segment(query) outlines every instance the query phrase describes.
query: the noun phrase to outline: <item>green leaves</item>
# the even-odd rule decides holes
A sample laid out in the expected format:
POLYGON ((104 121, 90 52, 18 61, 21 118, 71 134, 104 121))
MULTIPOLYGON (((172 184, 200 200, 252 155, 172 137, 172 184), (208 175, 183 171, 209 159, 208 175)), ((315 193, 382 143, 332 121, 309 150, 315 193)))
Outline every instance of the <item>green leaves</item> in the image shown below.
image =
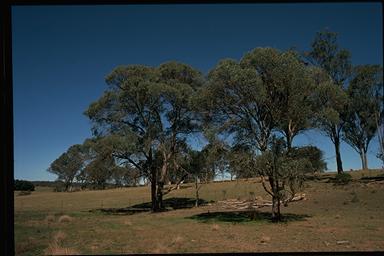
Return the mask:
POLYGON ((312 44, 312 48, 310 52, 306 53, 306 55, 311 62, 316 65, 324 69, 332 79, 334 83, 340 86, 343 86, 343 83, 347 80, 351 73, 352 69, 350 53, 344 49, 339 49, 337 42, 337 33, 331 32, 326 30, 317 33, 315 38, 312 44))
POLYGON ((344 140, 356 150, 360 155, 364 155, 367 151, 369 143, 375 135, 380 123, 380 118, 383 114, 383 99, 382 86, 383 80, 381 67, 377 65, 364 65, 355 68, 353 77, 347 90, 350 101, 349 107, 345 117, 346 122, 343 128, 344 135, 343 133, 344 140))
POLYGON ((244 55, 240 62, 229 59, 221 60, 209 74, 208 79, 208 84, 201 94, 199 101, 201 106, 205 106, 206 114, 206 121, 219 128, 215 130, 222 132, 233 133, 238 143, 245 143, 263 151, 266 149, 269 138, 274 130, 280 131, 286 136, 290 146, 294 136, 310 127, 310 119, 314 110, 313 102, 314 82, 312 75, 312 71, 302 63, 297 52, 291 51, 282 52, 272 48, 257 48, 244 55))
POLYGON ((72 146, 64 153, 58 158, 54 161, 51 164, 47 171, 57 175, 59 180, 64 181, 66 191, 73 181, 75 177, 81 170, 84 166, 84 162, 85 158, 84 149, 82 145, 76 144, 72 146))

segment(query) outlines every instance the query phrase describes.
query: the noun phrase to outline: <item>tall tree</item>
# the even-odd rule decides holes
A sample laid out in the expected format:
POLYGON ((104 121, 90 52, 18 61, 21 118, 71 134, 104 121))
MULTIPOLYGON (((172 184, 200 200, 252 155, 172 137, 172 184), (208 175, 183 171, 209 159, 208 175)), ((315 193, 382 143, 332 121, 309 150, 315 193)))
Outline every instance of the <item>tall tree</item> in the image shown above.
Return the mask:
POLYGON ((162 126, 162 131, 159 135, 159 145, 158 149, 162 156, 162 165, 159 176, 157 192, 157 199, 159 204, 158 208, 163 208, 162 201, 164 193, 169 193, 170 189, 164 190, 164 186, 169 174, 169 165, 173 164, 176 170, 182 171, 175 162, 177 159, 177 154, 185 150, 187 137, 192 133, 199 132, 200 128, 199 116, 193 109, 190 102, 191 98, 201 86, 204 82, 202 74, 198 71, 187 65, 175 62, 169 62, 160 65, 158 69, 159 73, 159 81, 157 91, 159 97, 162 105, 162 113, 158 113, 162 126))
MULTIPOLYGON (((338 88, 334 90, 342 89, 350 76, 352 67, 350 57, 350 53, 345 49, 340 49, 337 43, 337 34, 326 30, 317 33, 311 46, 311 50, 305 54, 308 60, 314 65, 322 68, 325 72, 331 84, 338 88)), ((338 173, 342 173, 343 171, 340 149, 341 137, 342 128, 345 122, 344 118, 346 107, 345 108, 346 101, 338 101, 337 97, 328 99, 327 104, 320 106, 325 106, 322 112, 321 122, 318 122, 319 126, 331 140, 335 147, 337 169, 338 173), (326 114, 328 111, 329 115, 326 114)), ((339 92, 328 92, 331 94, 342 94, 339 92)), ((328 85, 327 90, 333 91, 328 85)))
POLYGON ((99 100, 91 104, 85 114, 94 122, 93 130, 95 135, 104 134, 110 134, 109 138, 113 139, 115 156, 128 162, 146 176, 151 181, 151 198, 153 211, 159 210, 162 206, 164 183, 169 170, 168 166, 178 152, 178 148, 183 145, 187 135, 195 129, 196 125, 194 113, 189 108, 189 99, 197 88, 203 81, 200 73, 187 65, 170 61, 156 68, 137 65, 118 67, 108 76, 106 80, 110 87, 99 100))
POLYGON ((223 60, 208 74, 209 81, 208 86, 204 88, 198 100, 198 104, 207 110, 205 116, 210 123, 217 127, 219 133, 233 134, 236 144, 241 144, 261 152, 266 150, 273 131, 280 131, 286 138, 287 147, 291 148, 293 138, 301 132, 310 127, 310 121, 314 107, 312 103, 314 84, 312 77, 312 73, 299 58, 298 54, 293 51, 282 52, 272 48, 257 48, 245 55, 239 63, 233 60, 223 60))
MULTIPOLYGON (((294 137, 302 131, 310 127, 313 110, 314 87, 314 82, 311 69, 307 68, 294 51, 283 52, 270 48, 257 48, 244 56, 240 63, 233 60, 223 60, 208 74, 209 82, 198 100, 200 106, 206 108, 204 117, 223 135, 233 135, 233 148, 238 148, 232 152, 246 160, 242 166, 246 166, 248 176, 254 169, 263 179, 264 189, 271 195, 273 203, 272 211, 274 220, 280 220, 280 203, 283 199, 285 204, 294 197, 295 193, 301 186, 304 172, 311 163, 308 159, 296 159, 291 153, 292 141, 294 137), (281 139, 277 140, 273 135, 276 130, 284 135, 285 140, 281 139), (264 176, 270 183, 269 189, 264 180, 264 176), (258 150, 262 155, 257 155, 258 150)), ((233 153, 231 159, 232 167, 235 162, 233 153)))
POLYGON ((369 144, 374 137, 380 124, 380 116, 382 116, 383 108, 382 109, 383 101, 382 88, 383 84, 382 69, 379 65, 365 65, 356 67, 353 77, 347 90, 350 102, 346 118, 346 122, 343 128, 344 133, 343 134, 344 140, 360 155, 362 164, 362 169, 368 169, 367 154, 369 144))
POLYGON ((264 89, 267 93, 265 105, 276 123, 275 129, 282 133, 286 141, 288 150, 291 149, 294 137, 310 127, 313 114, 315 107, 313 103, 314 91, 314 82, 311 75, 311 70, 301 61, 298 53, 293 50, 283 52, 270 48, 258 48, 245 55, 241 61, 242 66, 253 68, 262 80, 264 89))
POLYGON ((234 60, 221 60, 216 67, 208 75, 209 82, 203 89, 194 103, 201 108, 202 113, 204 113, 205 121, 215 128, 210 128, 214 131, 225 136, 229 134, 233 134, 237 144, 245 144, 255 149, 262 151, 266 150, 269 138, 275 125, 272 115, 267 106, 267 92, 261 79, 252 67, 241 67, 239 63, 234 60))
POLYGON ((157 176, 158 173, 156 163, 157 138, 162 129, 159 117, 156 113, 161 113, 161 105, 159 97, 154 93, 154 89, 158 80, 158 72, 155 68, 138 65, 132 65, 130 66, 120 66, 113 70, 105 79, 110 88, 102 95, 100 99, 92 103, 85 112, 93 124, 92 128, 94 135, 98 136, 103 135, 114 135, 109 137, 118 149, 118 157, 127 161, 140 170, 151 182, 151 190, 152 210, 157 210, 156 190, 157 176))
POLYGON ((54 161, 51 164, 47 171, 54 174, 58 176, 57 180, 64 181, 64 186, 65 192, 69 190, 77 174, 83 169, 84 165, 84 155, 82 145, 77 144, 70 147, 66 152, 61 155, 54 161))

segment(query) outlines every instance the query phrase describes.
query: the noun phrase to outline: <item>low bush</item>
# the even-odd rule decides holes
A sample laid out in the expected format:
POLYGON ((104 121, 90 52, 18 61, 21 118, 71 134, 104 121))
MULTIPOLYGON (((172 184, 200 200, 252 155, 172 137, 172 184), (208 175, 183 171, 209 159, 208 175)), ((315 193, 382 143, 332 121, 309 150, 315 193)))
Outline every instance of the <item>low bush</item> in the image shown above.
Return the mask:
POLYGON ((340 173, 335 176, 335 183, 344 185, 349 183, 352 179, 352 176, 350 174, 346 173, 340 173))

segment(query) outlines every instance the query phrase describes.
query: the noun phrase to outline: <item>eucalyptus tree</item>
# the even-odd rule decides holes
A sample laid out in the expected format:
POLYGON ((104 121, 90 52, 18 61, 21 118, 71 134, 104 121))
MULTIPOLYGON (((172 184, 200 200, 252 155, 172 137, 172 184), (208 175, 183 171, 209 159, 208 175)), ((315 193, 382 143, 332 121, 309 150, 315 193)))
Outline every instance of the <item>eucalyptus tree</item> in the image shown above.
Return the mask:
POLYGON ((321 69, 314 68, 312 73, 317 84, 316 91, 315 89, 316 95, 314 101, 315 106, 317 106, 317 110, 314 115, 314 127, 316 127, 330 138, 335 148, 335 152, 338 174, 343 172, 340 149, 340 145, 342 137, 342 129, 345 124, 349 102, 348 96, 345 90, 340 87, 335 85, 326 73, 321 69))
POLYGON ((280 203, 282 199, 286 203, 292 199, 296 191, 301 188, 304 172, 310 164, 309 159, 291 155, 292 147, 292 141, 297 134, 311 127, 313 112, 316 105, 313 104, 315 82, 311 70, 299 58, 298 54, 293 51, 282 52, 271 48, 256 48, 244 56, 239 63, 233 60, 223 60, 209 73, 207 86, 202 90, 200 97, 197 101, 201 107, 205 108, 204 117, 221 135, 232 135, 234 139, 232 145, 233 150, 230 159, 232 167, 238 162, 234 157, 244 160, 241 165, 246 171, 245 176, 255 174, 262 177, 264 189, 271 195, 273 203, 272 211, 274 219, 280 220, 280 203), (274 135, 278 130, 285 138, 277 140, 274 135), (269 188, 265 183, 265 178, 270 183, 269 188), (261 151, 261 155, 256 154, 261 151))
POLYGON ((85 112, 85 115, 89 117, 93 124, 92 131, 95 136, 103 136, 114 135, 110 137, 111 142, 116 143, 119 148, 119 157, 130 163, 136 167, 143 173, 147 174, 148 178, 151 182, 151 189, 152 209, 156 210, 157 205, 156 196, 157 171, 155 161, 156 138, 161 129, 158 119, 154 112, 160 112, 161 106, 159 99, 154 95, 153 90, 158 80, 158 74, 155 68, 138 65, 132 65, 130 66, 121 66, 114 69, 106 78, 106 82, 109 86, 100 99, 92 103, 85 112))
MULTIPOLYGON (((169 166, 172 163, 176 170, 182 171, 176 162, 177 158, 177 154, 181 153, 186 149, 187 145, 186 140, 189 135, 200 131, 201 126, 199 114, 193 108, 191 104, 191 99, 204 82, 202 74, 188 65, 175 62, 169 62, 158 66, 159 76, 159 81, 157 89, 158 95, 163 106, 162 113, 158 113, 162 126, 162 131, 159 135, 158 140, 159 144, 158 149, 162 157, 162 165, 159 176, 157 194, 160 209, 163 208, 162 201, 163 194, 169 192, 169 189, 164 191, 165 182, 169 173, 169 166)), ((183 179, 186 174, 181 177, 183 179)))
POLYGON ((342 130, 345 123, 345 112, 347 108, 347 100, 340 98, 344 97, 342 91, 350 76, 352 68, 349 52, 345 49, 340 49, 337 43, 337 34, 326 30, 317 33, 311 46, 311 50, 305 54, 307 58, 313 65, 321 68, 327 76, 328 85, 320 89, 324 95, 324 90, 328 90, 330 95, 335 96, 326 100, 325 104, 318 106, 320 107, 324 106, 324 109, 319 109, 322 113, 319 117, 320 119, 318 123, 319 127, 331 140, 335 147, 337 169, 338 173, 342 173, 343 171, 340 149, 342 130))
POLYGON ((369 144, 376 134, 379 127, 383 121, 383 97, 382 88, 383 84, 382 69, 379 65, 366 65, 356 67, 351 81, 347 91, 350 101, 346 117, 346 122, 343 128, 343 135, 344 139, 360 156, 363 169, 368 169, 367 154, 369 144))
POLYGON ((211 166, 208 165, 207 156, 206 152, 204 150, 200 151, 190 150, 188 153, 187 158, 185 162, 186 163, 186 167, 185 167, 188 171, 188 173, 192 178, 195 185, 195 206, 198 207, 200 199, 199 194, 200 189, 201 189, 203 184, 207 183, 211 180, 212 174, 212 170, 211 166))
POLYGON ((272 48, 257 48, 244 55, 240 62, 233 60, 223 60, 208 74, 208 85, 203 89, 197 103, 205 109, 205 117, 216 129, 220 133, 234 135, 235 144, 246 145, 254 150, 264 152, 267 148, 273 131, 279 131, 285 136, 288 149, 290 149, 295 136, 310 127, 314 109, 313 101, 314 93, 314 83, 311 72, 299 58, 298 54, 293 51, 282 52, 272 48))
POLYGON ((178 152, 180 145, 183 145, 187 135, 195 130, 198 125, 193 112, 189 107, 189 99, 203 82, 201 74, 190 66, 180 63, 170 62, 161 65, 157 68, 138 65, 122 66, 115 69, 107 76, 106 81, 110 87, 99 100, 91 104, 85 113, 91 120, 93 124, 93 131, 96 136, 108 136, 114 146, 114 156, 129 163, 150 180, 151 184, 152 211, 158 211, 162 206, 162 201, 164 182, 169 170, 168 166, 178 152))
POLYGON ((229 163, 229 167, 231 171, 236 177, 236 179, 249 178, 256 177, 257 175, 256 171, 254 168, 255 164, 254 160, 255 156, 255 152, 252 152, 251 148, 248 147, 243 145, 234 145, 230 150, 228 156, 229 163))
POLYGON ((261 79, 264 93, 266 92, 264 106, 272 117, 275 123, 274 126, 275 130, 281 132, 285 138, 288 151, 291 149, 294 137, 311 127, 312 119, 315 108, 313 103, 315 83, 314 83, 311 70, 301 61, 298 53, 292 50, 282 52, 276 49, 270 48, 256 48, 244 56, 240 63, 243 67, 252 68, 261 79))
POLYGON ((82 146, 83 145, 77 144, 70 147, 67 151, 62 154, 55 160, 51 164, 47 171, 54 174, 58 176, 57 180, 64 182, 64 191, 68 191, 74 180, 76 176, 84 167, 84 154, 82 146))
POLYGON ((261 178, 262 185, 264 189, 272 198, 272 219, 275 221, 281 221, 281 204, 287 206, 290 201, 295 197, 296 193, 302 190, 306 172, 311 169, 311 163, 309 159, 301 156, 296 157, 289 152, 286 147, 286 143, 283 139, 274 137, 271 140, 270 145, 266 151, 262 154, 255 157, 254 162, 254 168, 256 172, 261 178), (268 181, 266 183, 266 176, 268 181))
POLYGON ((104 189, 108 181, 112 180, 112 175, 117 166, 115 159, 113 155, 113 148, 107 139, 102 137, 100 138, 92 139, 88 139, 83 143, 83 147, 86 155, 85 160, 85 167, 83 171, 88 184, 97 189, 104 189))
POLYGON ((205 120, 217 134, 225 136, 229 135, 233 135, 236 143, 246 144, 253 148, 262 151, 266 150, 269 138, 275 125, 272 114, 267 105, 267 92, 262 81, 253 68, 249 67, 243 67, 235 60, 226 59, 219 62, 215 68, 209 73, 207 85, 202 89, 198 98, 196 99, 195 104, 201 108, 201 111, 204 115, 205 120))

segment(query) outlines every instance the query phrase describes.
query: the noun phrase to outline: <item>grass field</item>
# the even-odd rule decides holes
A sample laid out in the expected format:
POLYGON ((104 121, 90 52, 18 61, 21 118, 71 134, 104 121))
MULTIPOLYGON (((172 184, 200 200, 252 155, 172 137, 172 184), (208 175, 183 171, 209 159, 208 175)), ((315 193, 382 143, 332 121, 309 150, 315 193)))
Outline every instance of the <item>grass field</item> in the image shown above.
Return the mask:
MULTIPOLYGON (((256 216, 251 220, 248 212, 222 210, 215 201, 232 198, 248 199, 252 192, 256 195, 268 199, 260 184, 255 180, 210 183, 203 186, 200 193, 202 199, 209 203, 205 206, 171 210, 156 214, 148 212, 134 213, 123 211, 126 207, 149 202, 150 196, 148 187, 113 189, 102 191, 85 191, 69 193, 56 193, 47 187, 39 187, 30 195, 20 196, 15 191, 15 246, 17 255, 68 254, 172 253, 198 252, 321 251, 353 251, 384 250, 384 182, 368 182, 360 179, 365 176, 383 175, 384 171, 351 172, 354 179, 349 185, 335 185, 326 178, 316 181, 307 181, 305 191, 307 200, 296 202, 281 209, 286 221, 277 224, 270 222, 270 207, 261 208, 256 216)), ((182 188, 167 195, 167 201, 175 201, 178 197, 180 202, 193 205, 194 189, 192 184, 184 184, 182 188)))

